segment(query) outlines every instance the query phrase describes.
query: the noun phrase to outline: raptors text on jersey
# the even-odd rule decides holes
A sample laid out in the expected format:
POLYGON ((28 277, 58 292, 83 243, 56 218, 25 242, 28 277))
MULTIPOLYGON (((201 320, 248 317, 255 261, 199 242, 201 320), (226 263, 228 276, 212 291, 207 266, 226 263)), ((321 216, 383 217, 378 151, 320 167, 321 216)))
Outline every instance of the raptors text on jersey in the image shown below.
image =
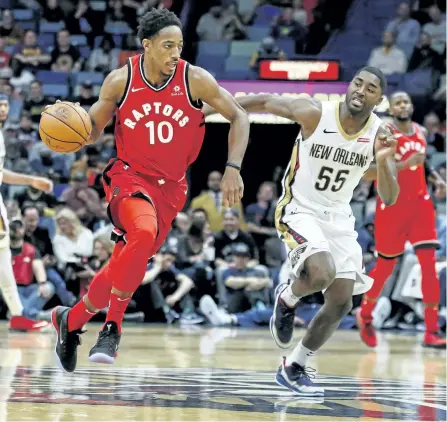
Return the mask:
POLYGON ((189 63, 184 60, 180 60, 174 73, 161 87, 153 87, 145 76, 143 67, 144 55, 137 55, 128 59, 128 79, 125 93, 117 111, 115 131, 118 158, 122 159, 132 168, 143 175, 163 177, 168 180, 178 181, 183 178, 188 167, 197 157, 202 144, 205 130, 203 114, 201 110, 202 103, 193 101, 190 94, 188 80, 189 63))

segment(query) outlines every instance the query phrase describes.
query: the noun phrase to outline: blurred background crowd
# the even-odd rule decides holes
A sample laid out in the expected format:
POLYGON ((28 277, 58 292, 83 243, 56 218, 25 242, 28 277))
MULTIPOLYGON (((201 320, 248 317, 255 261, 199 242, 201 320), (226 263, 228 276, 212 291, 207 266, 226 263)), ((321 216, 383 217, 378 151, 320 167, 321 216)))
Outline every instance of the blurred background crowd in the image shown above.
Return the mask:
MULTIPOLYGON (((169 7, 180 16, 184 26, 185 45, 184 58, 207 69, 219 80, 249 81, 259 79, 259 65, 262 60, 294 60, 315 58, 340 61, 342 81, 349 81, 358 68, 366 64, 378 67, 388 76, 391 91, 404 89, 411 94, 415 105, 415 120, 428 129, 427 168, 436 168, 445 180, 445 56, 445 3, 434 0, 405 1, 387 0, 224 0, 220 1, 126 0, 0 0, 0 91, 10 96, 10 113, 3 127, 7 149, 5 167, 14 171, 47 176, 55 182, 54 194, 46 194, 31 188, 3 185, 1 189, 8 211, 15 274, 23 303, 39 318, 48 318, 48 310, 60 303, 71 306, 85 293, 92 278, 110 256, 113 246, 102 185, 102 171, 115 152, 112 121, 98 143, 75 154, 57 154, 47 148, 39 139, 38 128, 41 110, 57 98, 78 102, 87 110, 95 102, 104 76, 112 70, 123 65, 128 57, 138 53, 140 48, 136 33, 138 17, 153 7, 169 7)), ((225 134, 220 123, 209 123, 204 148, 188 175, 191 188, 187 207, 177 217, 165 245, 149 264, 143 283, 134 296, 126 315, 126 320, 170 323, 256 326, 266 324, 272 312, 272 299, 275 286, 288 279, 285 250, 274 229, 274 213, 282 173, 288 161, 292 142, 297 132, 296 125, 252 125, 250 145, 243 171, 247 192, 243 202, 229 210, 223 208, 219 185, 225 160, 225 134), (272 140, 285 138, 284 146, 275 146, 271 157, 272 140)), ((418 265, 410 245, 390 280, 376 309, 375 323, 379 328, 423 329, 420 291, 412 291, 418 265)), ((375 263, 374 230, 375 188, 370 182, 362 181, 355 192, 352 204, 367 271, 375 263)), ((445 316, 445 282, 446 226, 445 192, 432 192, 436 204, 438 236, 442 246, 438 253, 438 268, 443 289, 441 314, 445 316)), ((296 323, 305 326, 322 304, 323 295, 317 294, 304 299, 298 308, 296 323)), ((341 327, 352 328, 356 318, 348 315, 341 327)))

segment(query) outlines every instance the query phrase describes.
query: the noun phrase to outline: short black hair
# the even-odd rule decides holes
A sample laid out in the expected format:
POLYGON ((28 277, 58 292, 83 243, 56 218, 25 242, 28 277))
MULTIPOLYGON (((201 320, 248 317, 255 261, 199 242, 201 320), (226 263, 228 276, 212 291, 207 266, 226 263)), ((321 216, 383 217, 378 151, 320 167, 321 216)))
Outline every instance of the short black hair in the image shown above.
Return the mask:
POLYGON ((172 12, 167 9, 152 9, 142 16, 138 28, 138 37, 141 41, 144 39, 150 39, 158 34, 158 32, 166 27, 171 26, 178 26, 181 30, 182 26, 180 19, 172 12))
POLYGON ((383 72, 379 69, 375 67, 371 66, 366 66, 362 68, 355 74, 354 78, 358 76, 360 72, 364 71, 370 73, 374 75, 379 79, 382 92, 383 93, 385 93, 387 89, 387 79, 383 72))

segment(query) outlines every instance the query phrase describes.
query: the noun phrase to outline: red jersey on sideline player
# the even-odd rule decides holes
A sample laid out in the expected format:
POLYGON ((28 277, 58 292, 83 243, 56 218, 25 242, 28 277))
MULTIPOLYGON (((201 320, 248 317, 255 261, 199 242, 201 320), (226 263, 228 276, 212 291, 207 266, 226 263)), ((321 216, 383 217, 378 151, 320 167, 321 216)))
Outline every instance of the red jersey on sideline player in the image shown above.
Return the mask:
MULTIPOLYGON (((397 92, 390 97, 390 113, 393 117, 393 123, 390 127, 397 141, 395 157, 397 164, 400 193, 395 205, 386 207, 378 196, 375 218, 375 239, 378 256, 376 266, 369 274, 374 280, 373 287, 364 295, 361 308, 357 314, 357 320, 362 340, 370 347, 375 347, 377 343, 372 314, 376 302, 387 279, 392 273, 398 257, 404 253, 406 240, 412 244, 421 267, 422 275, 422 298, 424 306, 425 332, 423 344, 425 347, 446 348, 446 340, 438 335, 438 309, 440 297, 440 284, 436 274, 436 262, 435 249, 439 244, 436 232, 435 209, 427 188, 424 163, 427 144, 421 127, 412 121, 413 107, 410 96, 403 92, 397 92)), ((365 174, 365 178, 375 180, 376 176, 375 169, 371 168, 365 174)))

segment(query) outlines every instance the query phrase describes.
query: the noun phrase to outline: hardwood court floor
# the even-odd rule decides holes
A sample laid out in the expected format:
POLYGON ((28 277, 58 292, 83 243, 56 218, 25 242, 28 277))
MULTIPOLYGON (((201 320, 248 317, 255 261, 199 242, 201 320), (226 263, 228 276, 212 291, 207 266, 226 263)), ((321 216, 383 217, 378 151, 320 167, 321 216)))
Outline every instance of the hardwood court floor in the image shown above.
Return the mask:
POLYGON ((4 324, 0 324, 0 421, 248 421, 341 420, 446 420, 446 373, 445 352, 422 349, 419 336, 380 335, 380 345, 376 351, 368 350, 360 341, 356 331, 340 331, 311 362, 318 371, 318 381, 327 389, 324 400, 298 399, 275 383, 273 377, 281 357, 281 350, 277 349, 267 330, 218 329, 195 327, 184 329, 174 327, 141 325, 125 327, 118 359, 115 365, 110 366, 87 363, 87 354, 96 337, 100 325, 90 325, 79 350, 78 370, 73 374, 62 373, 56 366, 53 355, 54 332, 39 334, 10 334, 4 324))

